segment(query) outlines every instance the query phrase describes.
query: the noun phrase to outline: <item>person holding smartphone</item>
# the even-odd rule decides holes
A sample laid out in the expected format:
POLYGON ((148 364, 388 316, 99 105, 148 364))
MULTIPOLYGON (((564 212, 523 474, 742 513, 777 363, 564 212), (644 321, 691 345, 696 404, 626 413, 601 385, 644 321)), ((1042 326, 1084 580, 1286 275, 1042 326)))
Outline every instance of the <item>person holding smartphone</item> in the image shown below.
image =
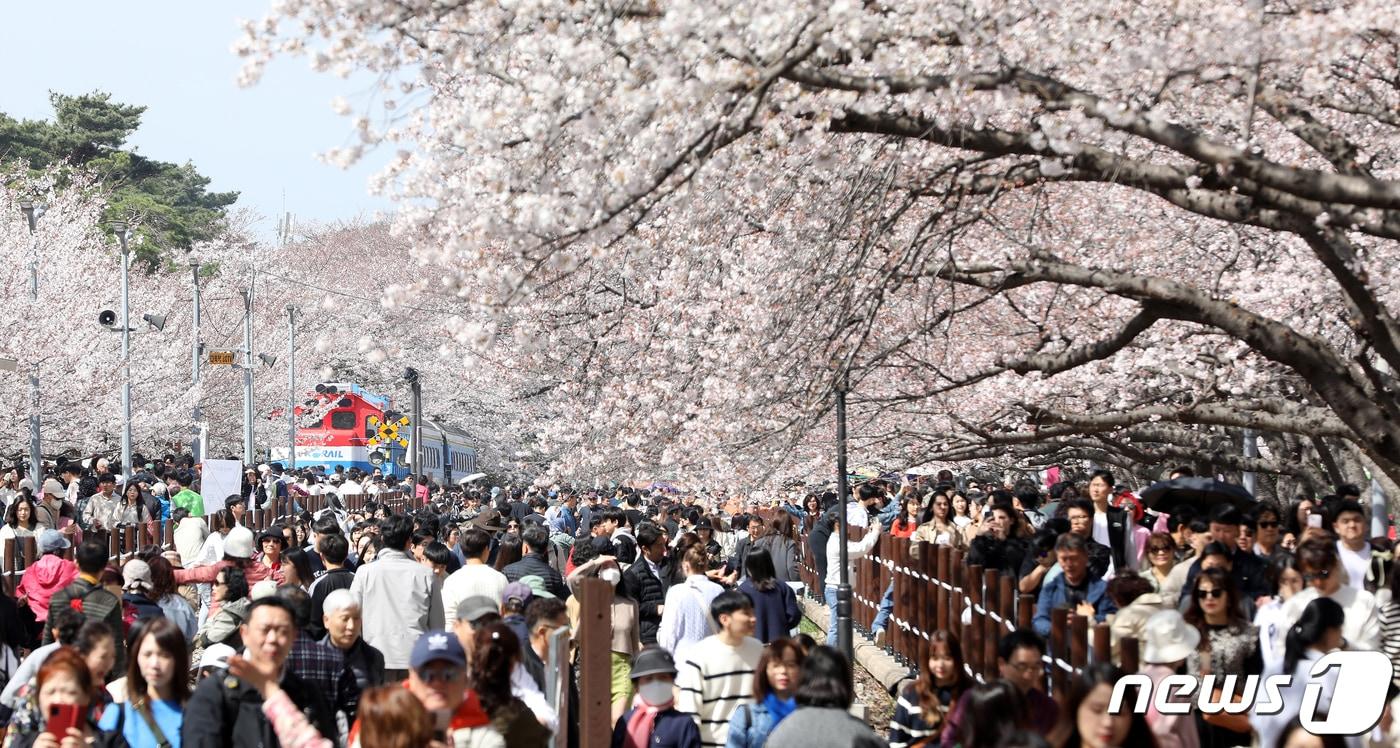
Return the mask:
POLYGON ((97 735, 89 719, 89 711, 95 691, 94 680, 82 656, 74 648, 64 646, 57 649, 46 660, 37 677, 37 703, 39 711, 39 730, 17 733, 8 745, 14 748, 83 748, 97 735))

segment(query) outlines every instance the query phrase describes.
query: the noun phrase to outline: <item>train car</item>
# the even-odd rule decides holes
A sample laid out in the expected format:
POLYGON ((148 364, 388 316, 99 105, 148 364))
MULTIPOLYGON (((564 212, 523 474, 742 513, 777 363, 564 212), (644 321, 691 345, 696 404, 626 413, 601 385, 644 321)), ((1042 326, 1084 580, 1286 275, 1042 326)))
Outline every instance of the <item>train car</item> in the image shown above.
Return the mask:
MULTIPOLYGON (((400 426, 398 433, 408 443, 407 447, 397 443, 371 445, 370 441, 377 433, 379 424, 400 418, 390 398, 372 393, 353 383, 336 382, 317 385, 315 394, 296 410, 298 415, 325 410, 318 423, 298 427, 296 439, 296 465, 323 465, 332 470, 338 466, 371 472, 376 468, 401 478, 414 470, 412 464, 412 425, 400 426)), ((426 419, 423 429, 424 449, 422 473, 439 483, 446 484, 477 471, 477 456, 465 433, 457 429, 426 419)), ((286 461, 286 448, 272 450, 272 458, 286 461)))

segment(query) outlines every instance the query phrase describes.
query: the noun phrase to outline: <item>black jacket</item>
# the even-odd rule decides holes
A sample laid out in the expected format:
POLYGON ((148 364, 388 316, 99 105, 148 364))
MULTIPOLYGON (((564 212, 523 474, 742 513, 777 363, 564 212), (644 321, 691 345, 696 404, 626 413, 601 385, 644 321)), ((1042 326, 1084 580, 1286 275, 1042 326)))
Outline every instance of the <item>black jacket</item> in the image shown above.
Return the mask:
POLYGON ((314 639, 318 640, 327 635, 323 620, 324 610, 323 606, 326 598, 331 592, 341 589, 350 589, 354 579, 354 571, 348 568, 342 568, 329 571, 315 580, 311 586, 310 593, 312 608, 307 628, 307 633, 314 639))
POLYGON ((664 604, 668 585, 662 580, 669 576, 668 570, 664 564, 659 566, 662 579, 653 574, 645 559, 640 558, 624 571, 622 577, 623 589, 627 595, 638 602, 639 614, 639 633, 641 642, 645 645, 655 645, 662 615, 656 609, 664 604))
MULTIPOLYGON (((280 744, 272 725, 262 714, 262 696, 251 686, 228 674, 226 670, 219 670, 199 683, 185 709, 181 731, 182 745, 191 748, 278 748, 280 744)), ((321 693, 289 671, 280 682, 282 688, 324 738, 335 741, 339 736, 332 710, 321 693)))
POLYGON ((560 573, 549 562, 545 555, 537 553, 531 553, 522 557, 520 561, 508 565, 502 570, 508 581, 515 582, 526 576, 535 575, 542 577, 545 582, 546 589, 561 601, 569 599, 570 593, 560 573))
POLYGON ((1107 526, 1109 538, 1109 549, 1115 570, 1123 570, 1128 568, 1128 538, 1132 531, 1133 524, 1129 518, 1126 510, 1115 507, 1109 507, 1107 511, 1107 526))
POLYGON ((971 542, 965 562, 967 566, 981 565, 984 569, 996 569, 1004 575, 1009 575, 1013 580, 1017 580, 1027 548, 1024 540, 1017 538, 1009 538, 1005 540, 998 540, 989 534, 983 534, 975 537, 971 542))
MULTIPOLYGON (((361 636, 349 650, 339 650, 344 658, 344 663, 353 673, 361 691, 384 684, 385 678, 384 658, 381 652, 368 644, 361 636)), ((319 641, 326 646, 335 647, 328 635, 319 641)))

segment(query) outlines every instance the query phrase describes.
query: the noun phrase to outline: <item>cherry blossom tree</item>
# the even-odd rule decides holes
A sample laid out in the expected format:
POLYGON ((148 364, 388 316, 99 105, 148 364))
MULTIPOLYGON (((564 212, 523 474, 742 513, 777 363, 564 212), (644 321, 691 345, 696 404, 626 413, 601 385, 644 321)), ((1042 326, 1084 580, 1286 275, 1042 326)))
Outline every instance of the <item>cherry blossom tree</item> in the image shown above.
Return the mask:
POLYGON ((250 83, 277 54, 306 54, 319 70, 376 72, 383 85, 354 118, 358 143, 327 154, 346 163, 375 147, 399 148, 379 187, 401 199, 397 228, 419 262, 446 269, 440 283, 407 286, 413 298, 456 305, 455 343, 481 360, 504 362, 516 388, 544 414, 534 444, 570 470, 627 464, 707 476, 772 475, 816 464, 827 449, 834 392, 849 388, 858 453, 922 461, 1040 452, 1043 459, 1097 458, 1145 469, 1190 459, 1315 481, 1329 461, 1400 479, 1400 415, 1392 375, 1400 363, 1394 292, 1400 209, 1396 8, 1378 0, 1315 4, 1277 2, 1138 4, 1119 2, 787 3, 533 2, 487 5, 371 0, 285 0, 236 42, 250 83), (1266 433, 1266 457, 1249 460, 1227 450, 1245 427, 1266 433))

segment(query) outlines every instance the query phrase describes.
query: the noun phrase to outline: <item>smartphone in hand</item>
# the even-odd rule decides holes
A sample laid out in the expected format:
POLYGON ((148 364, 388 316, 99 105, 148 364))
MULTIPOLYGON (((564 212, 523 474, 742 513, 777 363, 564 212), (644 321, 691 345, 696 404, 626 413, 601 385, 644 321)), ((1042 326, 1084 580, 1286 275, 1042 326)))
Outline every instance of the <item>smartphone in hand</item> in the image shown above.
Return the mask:
POLYGON ((69 728, 78 728, 80 723, 82 707, 74 704, 51 704, 48 709, 45 731, 61 741, 68 735, 69 728))

